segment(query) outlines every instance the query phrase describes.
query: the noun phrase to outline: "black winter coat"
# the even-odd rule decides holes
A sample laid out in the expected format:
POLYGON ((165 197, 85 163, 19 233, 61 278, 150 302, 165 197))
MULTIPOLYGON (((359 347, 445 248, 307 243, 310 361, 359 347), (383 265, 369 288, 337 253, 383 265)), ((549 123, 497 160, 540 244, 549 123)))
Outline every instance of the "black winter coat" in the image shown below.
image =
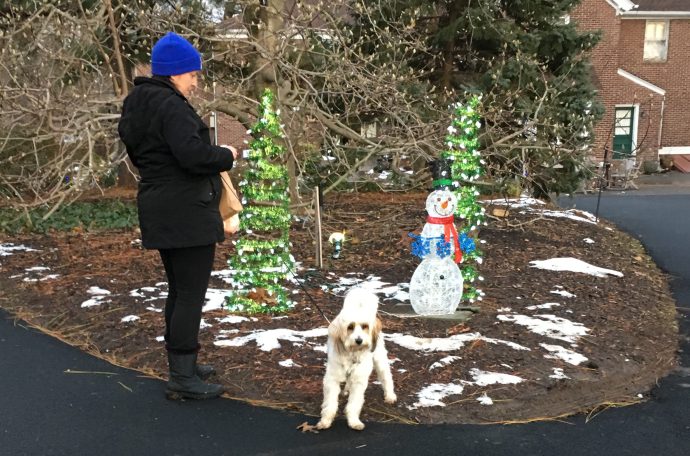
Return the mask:
POLYGON ((231 169, 233 165, 233 155, 229 149, 211 145, 209 129, 181 93, 168 81, 163 79, 138 77, 134 82, 135 86, 125 100, 118 130, 132 162, 139 169, 140 179, 137 200, 143 247, 153 249, 181 248, 213 244, 224 240, 223 226, 219 211, 221 187, 219 172, 231 169))

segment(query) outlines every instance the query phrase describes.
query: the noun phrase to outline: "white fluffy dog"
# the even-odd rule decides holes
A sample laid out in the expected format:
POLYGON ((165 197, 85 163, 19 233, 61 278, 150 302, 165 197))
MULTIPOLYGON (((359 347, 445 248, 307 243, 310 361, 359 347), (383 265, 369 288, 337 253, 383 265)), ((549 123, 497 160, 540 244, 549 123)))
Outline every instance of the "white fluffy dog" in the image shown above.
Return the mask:
POLYGON ((385 403, 394 403, 397 399, 394 389, 390 366, 381 331, 381 322, 377 317, 378 299, 375 294, 360 288, 355 288, 347 293, 342 310, 328 327, 328 357, 326 371, 323 383, 324 395, 320 421, 316 424, 317 429, 326 429, 330 427, 338 411, 338 400, 341 389, 341 384, 345 383, 345 393, 349 395, 345 412, 349 427, 356 430, 362 430, 366 426, 358 419, 364 402, 364 397, 372 370, 376 368, 377 376, 383 387, 385 403))

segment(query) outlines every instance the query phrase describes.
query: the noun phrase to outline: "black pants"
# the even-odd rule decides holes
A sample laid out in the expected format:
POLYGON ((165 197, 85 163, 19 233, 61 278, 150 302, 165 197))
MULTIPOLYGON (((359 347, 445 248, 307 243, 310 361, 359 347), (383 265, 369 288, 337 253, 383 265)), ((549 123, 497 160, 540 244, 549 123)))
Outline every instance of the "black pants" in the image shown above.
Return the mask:
POLYGON ((173 249, 159 249, 160 254, 167 276, 169 289, 165 309, 165 320, 166 326, 165 333, 166 347, 170 352, 182 354, 193 353, 198 350, 198 334, 200 325, 202 310, 213 264, 215 252, 215 244, 204 246, 173 249))

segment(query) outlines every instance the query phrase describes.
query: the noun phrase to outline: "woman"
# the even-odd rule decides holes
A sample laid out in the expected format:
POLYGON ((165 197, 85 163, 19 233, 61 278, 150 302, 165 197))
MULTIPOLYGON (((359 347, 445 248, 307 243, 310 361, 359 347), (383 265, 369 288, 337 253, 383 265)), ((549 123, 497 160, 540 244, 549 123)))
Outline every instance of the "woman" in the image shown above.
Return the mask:
POLYGON ((151 55, 152 77, 137 77, 133 89, 125 100, 118 130, 132 162, 139 170, 140 178, 137 200, 142 241, 145 248, 158 250, 168 279, 169 290, 165 308, 165 337, 170 373, 166 391, 168 398, 206 399, 219 396, 224 391, 221 385, 203 382, 213 371, 213 367, 197 365, 198 337, 202 308, 213 264, 216 243, 225 240, 219 209, 221 186, 219 172, 231 169, 237 156, 236 149, 211 145, 208 128, 187 101, 196 84, 201 67, 201 55, 186 39, 172 32, 167 34, 154 45, 151 55))

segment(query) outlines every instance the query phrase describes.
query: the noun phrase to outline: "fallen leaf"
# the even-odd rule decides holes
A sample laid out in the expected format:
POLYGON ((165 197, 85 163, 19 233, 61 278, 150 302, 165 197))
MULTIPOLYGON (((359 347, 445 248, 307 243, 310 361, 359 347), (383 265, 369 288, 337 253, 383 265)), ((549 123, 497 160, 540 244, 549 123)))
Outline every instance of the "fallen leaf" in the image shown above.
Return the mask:
POLYGON ((304 433, 309 432, 315 433, 319 433, 319 432, 316 427, 317 426, 311 425, 306 421, 295 428, 297 429, 304 433))

